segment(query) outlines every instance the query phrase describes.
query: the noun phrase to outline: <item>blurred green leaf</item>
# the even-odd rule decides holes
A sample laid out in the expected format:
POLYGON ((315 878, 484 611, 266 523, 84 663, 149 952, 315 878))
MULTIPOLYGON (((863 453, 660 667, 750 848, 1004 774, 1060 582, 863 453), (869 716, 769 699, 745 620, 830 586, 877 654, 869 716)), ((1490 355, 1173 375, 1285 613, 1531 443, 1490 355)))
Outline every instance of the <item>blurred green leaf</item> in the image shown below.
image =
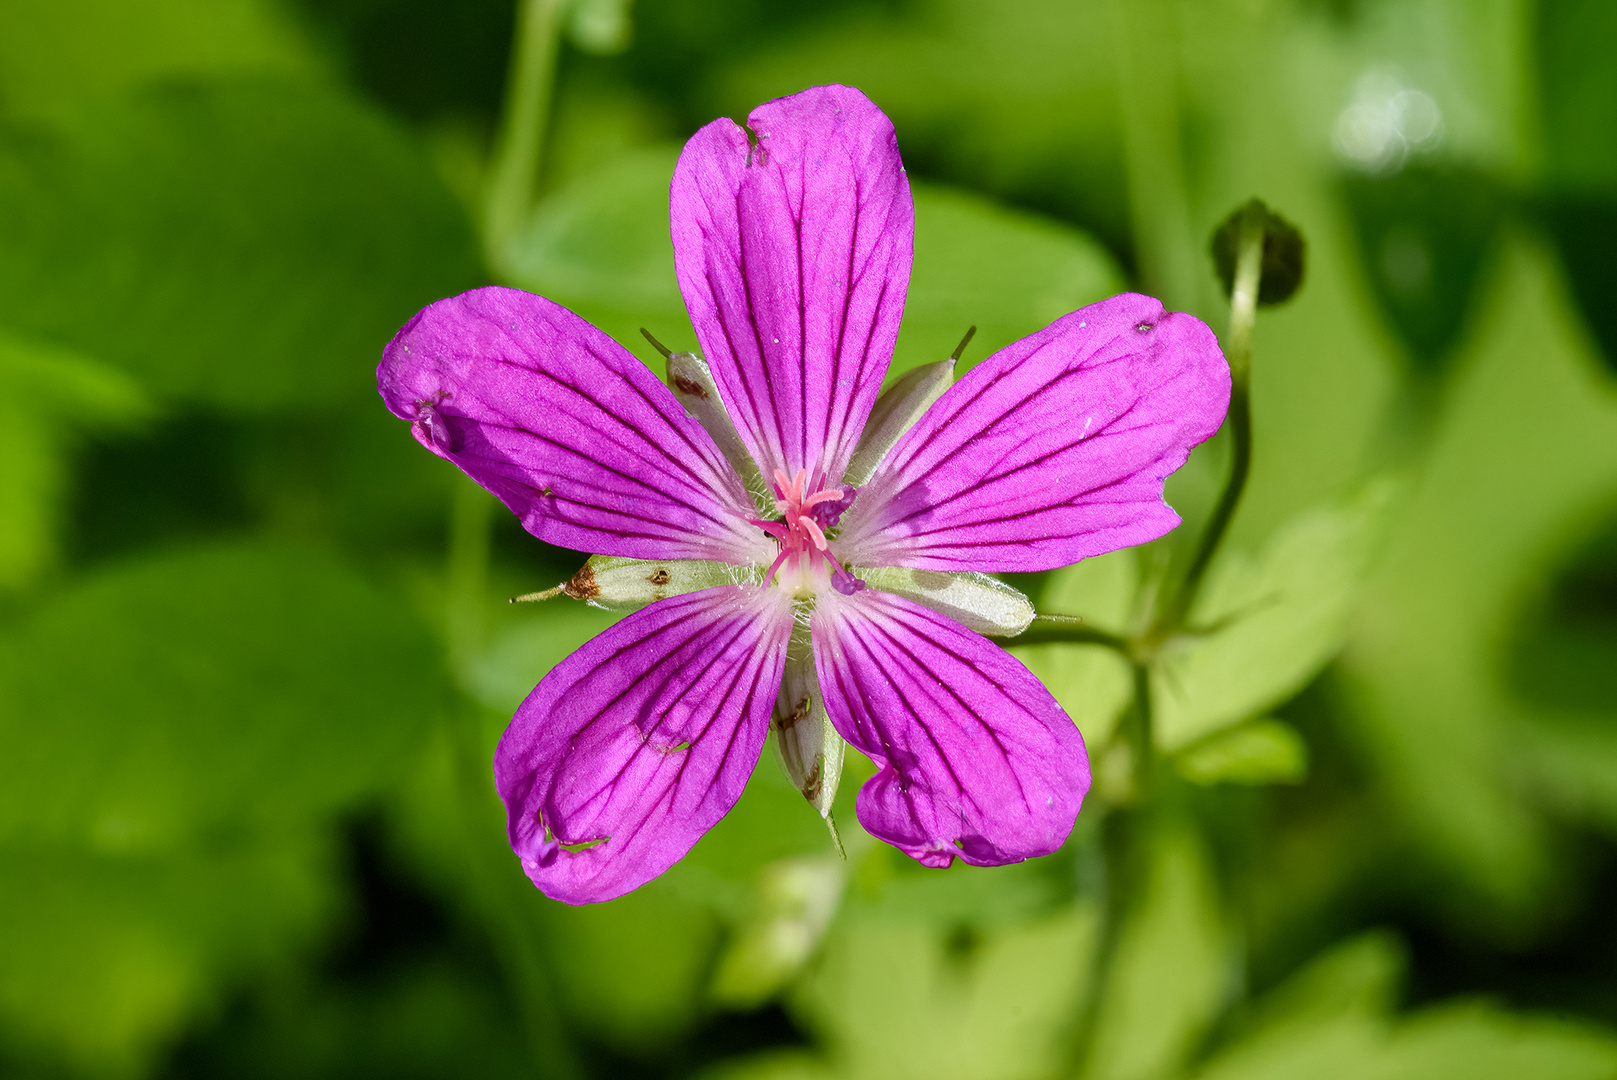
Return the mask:
MULTIPOLYGON (((904 919, 862 917, 840 920, 827 942, 826 954, 802 985, 794 1006, 824 1040, 834 1076, 877 1080, 1020 1080, 1051 1075, 1064 1063, 1073 1018, 1082 994, 1098 926, 1095 910, 1086 906, 1066 906, 1036 919, 982 931, 904 919)), ((805 1062, 771 1062, 776 1070, 747 1075, 814 1075, 805 1062)))
POLYGON ((1421 167, 1407 168, 1388 176, 1350 176, 1343 180, 1347 206, 1353 218, 1365 275, 1395 331, 1410 351, 1417 373, 1434 376, 1446 370, 1464 330, 1507 206, 1497 183, 1474 169, 1421 167))
MULTIPOLYGON (((1128 661, 1112 649, 1091 645, 1052 645, 1018 646, 1012 638, 1006 645, 1052 693, 1077 724, 1090 748, 1099 749, 1107 741, 1132 697, 1133 681, 1128 661)), ((1091 627, 1117 633, 1125 633, 1132 615, 1138 587, 1137 554, 1126 550, 1088 559, 1050 574, 1038 604, 1041 613, 1081 616, 1091 627)))
POLYGON ((1542 83, 1539 101, 1543 125, 1543 218, 1567 268, 1571 292, 1600 346, 1607 365, 1617 372, 1617 316, 1609 299, 1617 292, 1617 142, 1590 133, 1617 130, 1617 70, 1607 61, 1617 47, 1617 8, 1600 0, 1545 0, 1537 5, 1536 60, 1542 83))
POLYGON ((1294 728, 1281 721, 1264 717, 1212 736, 1181 751, 1174 760, 1180 774, 1195 783, 1206 785, 1221 783, 1250 784, 1299 783, 1306 777, 1308 765, 1307 746, 1294 728))
POLYGON ((1617 129, 1617 70, 1608 62, 1617 43, 1617 9, 1602 0, 1542 0, 1535 8, 1537 23, 1534 41, 1541 84, 1540 101, 1543 116, 1544 168, 1549 185, 1556 190, 1617 192, 1617 143, 1593 134, 1617 129))
POLYGON ((19 339, 0 331, 0 380, 15 401, 28 403, 12 409, 8 422, 0 427, 0 504, 8 508, 0 523, 0 588, 14 588, 27 582, 52 561, 62 500, 68 487, 66 454, 75 436, 88 432, 129 427, 151 416, 153 406, 129 376, 70 352, 19 339))
POLYGON ((1600 355, 1609 369, 1617 373, 1617 311, 1609 300, 1617 291, 1617 183, 1611 192, 1588 194, 1552 194, 1543 199, 1541 217, 1564 265, 1570 293, 1600 350, 1600 355))
POLYGON ((1147 854, 1146 875, 1137 905, 1125 915, 1094 1023, 1088 1059, 1081 1075, 1086 1080, 1146 1080, 1175 1074, 1194 1052, 1235 985, 1234 960, 1206 852, 1198 836, 1183 822, 1157 822, 1147 854))
POLYGON ((247 72, 285 76, 321 77, 320 65, 282 6, 267 0, 11 0, 0 7, 0 116, 62 120, 88 101, 129 91, 160 78, 221 76, 247 72))
POLYGON ((1423 470, 1364 594, 1350 647, 1343 654, 1356 735, 1369 754, 1390 807, 1408 824, 1398 835, 1424 857, 1425 870, 1446 885, 1423 890, 1424 901, 1442 906, 1445 916, 1488 932, 1519 937, 1530 932, 1536 914, 1557 906, 1574 865, 1555 856, 1539 808, 1588 790, 1580 779, 1555 780, 1552 767, 1527 750, 1554 733, 1531 720, 1533 709, 1510 693, 1499 664, 1550 568, 1594 532, 1617 487, 1617 403, 1603 387, 1587 343, 1572 323, 1559 277, 1543 249, 1518 239, 1512 245, 1484 306, 1487 318, 1479 324, 1423 470))
POLYGON ((846 869, 838 856, 829 854, 816 857, 781 860, 759 868, 754 910, 737 925, 715 969, 711 990, 712 998, 722 1006, 739 1010, 754 1009, 775 995, 800 972, 815 951, 840 901, 846 869))
POLYGON ((710 82, 702 100, 709 113, 743 117, 757 103, 814 85, 838 81, 861 88, 894 120, 905 159, 928 172, 1026 204, 1046 206, 1068 218, 1108 231, 1105 239, 1115 250, 1126 247, 1127 215, 1116 92, 1111 13, 1101 6, 1048 0, 991 8, 961 0, 927 0, 903 8, 853 14, 780 38, 772 47, 748 49, 710 82))
POLYGON ((311 835, 297 834, 269 840, 239 838, 217 852, 150 858, 107 857, 68 847, 0 844, 0 1024, 14 1033, 25 1056, 61 1061, 91 1074, 138 1075, 178 1028, 216 998, 216 986, 299 960, 337 907, 329 875, 330 854, 311 835))
POLYGON ((1159 745, 1170 751, 1281 702, 1300 689, 1329 661, 1342 644, 1354 598, 1383 536, 1396 487, 1388 481, 1372 483, 1349 503, 1305 512, 1274 535, 1255 560, 1236 550, 1226 550, 1217 559, 1189 620, 1194 632, 1167 646, 1153 666, 1152 683, 1159 745))
POLYGON ((24 625, 4 650, 0 678, 0 837, 55 837, 113 854, 226 844, 239 828, 316 821, 395 780, 422 746, 429 722, 442 706, 444 689, 436 644, 403 605, 379 593, 344 567, 318 554, 245 545, 183 551, 130 562, 103 571, 50 602, 24 625))
POLYGON ((1394 944, 1374 933, 1336 947, 1258 1003, 1256 1024, 1195 1075, 1196 1080, 1280 1080, 1303 1076, 1328 1080, 1483 1080, 1525 1077, 1547 1080, 1598 1080, 1617 1071, 1617 1036, 1594 1027, 1552 1019, 1511 1014, 1486 1003, 1459 1002, 1432 1007, 1396 1021, 1390 1014, 1401 958, 1394 944))
POLYGON ((915 258, 903 323, 894 356, 893 375, 949 357, 970 324, 979 328, 956 371, 960 376, 982 359, 1072 311, 1122 291, 1124 282, 1114 260, 1098 242, 1079 230, 1044 217, 1006 209, 985 198, 935 185, 915 184, 915 258))
POLYGON ((696 1020, 704 1000, 703 987, 718 938, 719 924, 707 905, 681 894, 676 885, 665 878, 650 883, 625 896, 606 903, 572 907, 537 898, 550 958, 564 1005, 583 1028, 623 1052, 645 1056, 664 1048, 696 1020))
POLYGON ((55 134, 0 133, 0 323, 123 367, 157 393, 234 409, 317 408, 366 391, 381 346, 421 305, 479 283, 476 249, 468 223, 419 148, 375 112, 331 90, 264 81, 163 86, 77 114, 55 134))
POLYGON ((504 622, 492 635, 489 644, 472 661, 462 678, 467 692, 489 709, 509 716, 556 664, 619 620, 623 613, 600 610, 564 596, 550 601, 525 604, 523 613, 504 622))
POLYGON ((1240 1028, 1248 1037, 1257 1033, 1299 1026, 1346 1015, 1379 1016, 1390 1012, 1396 1006, 1402 986, 1407 960, 1405 947, 1393 934, 1383 931, 1369 931, 1330 947, 1253 1004, 1240 1028))
POLYGON ((845 1074, 834 1070, 826 1063, 814 1055, 805 1051, 783 1050, 726 1060, 719 1065, 697 1074, 700 1080, 833 1080, 845 1074))
POLYGON ((1617 512, 1617 508, 1593 529, 1589 540, 1574 545, 1552 568, 1512 628, 1504 672, 1512 691, 1528 703, 1547 712, 1594 715, 1611 712, 1617 705, 1617 666, 1610 662, 1617 654, 1617 512))
MULTIPOLYGON (((1121 276, 1106 250, 1082 232, 1034 215, 1005 209, 983 198, 932 185, 915 184, 916 224, 915 261, 891 376, 948 356, 971 324, 979 331, 960 370, 1071 311, 1121 290, 1121 276)), ((668 186, 679 151, 671 147, 635 151, 547 196, 512 254, 516 284, 571 307, 661 371, 661 359, 638 335, 643 325, 673 349, 697 349, 675 280, 668 217, 668 186)))
POLYGON ((573 309, 660 371, 663 361, 638 333, 644 326, 674 350, 697 349, 675 278, 669 219, 669 187, 680 148, 669 145, 634 151, 580 177, 544 198, 526 229, 515 239, 510 259, 514 283, 573 309))

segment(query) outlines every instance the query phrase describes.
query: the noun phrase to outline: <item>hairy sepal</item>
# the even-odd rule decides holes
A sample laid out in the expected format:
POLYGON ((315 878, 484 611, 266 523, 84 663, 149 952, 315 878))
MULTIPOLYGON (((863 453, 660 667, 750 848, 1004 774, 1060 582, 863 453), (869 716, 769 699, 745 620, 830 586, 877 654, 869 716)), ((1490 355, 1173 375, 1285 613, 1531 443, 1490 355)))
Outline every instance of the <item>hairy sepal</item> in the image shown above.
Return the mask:
POLYGON ((788 651, 780 690, 770 723, 778 759, 788 779, 825 821, 839 853, 843 848, 831 814, 843 770, 846 745, 829 718, 815 668, 808 627, 800 622, 795 625, 788 651))
POLYGON ((881 394, 874 405, 844 477, 844 483, 860 486, 868 482, 882 459, 898 440, 955 381, 956 360, 947 359, 914 369, 881 394))
POLYGON ((1032 601, 1017 589, 995 578, 976 572, 943 572, 900 567, 859 568, 857 575, 873 588, 902 596, 946 616, 985 636, 1014 637, 1028 628, 1036 614, 1032 601))
POLYGON ((742 440, 720 394, 709 367, 703 358, 693 352, 674 352, 667 357, 666 370, 668 383, 676 398, 690 415, 705 429, 755 499, 768 490, 755 461, 742 440))
POLYGON ((561 587, 566 594, 598 608, 615 611, 634 611, 668 597, 698 591, 716 586, 745 583, 746 569, 721 562, 701 560, 649 560, 597 555, 591 557, 581 569, 561 587))

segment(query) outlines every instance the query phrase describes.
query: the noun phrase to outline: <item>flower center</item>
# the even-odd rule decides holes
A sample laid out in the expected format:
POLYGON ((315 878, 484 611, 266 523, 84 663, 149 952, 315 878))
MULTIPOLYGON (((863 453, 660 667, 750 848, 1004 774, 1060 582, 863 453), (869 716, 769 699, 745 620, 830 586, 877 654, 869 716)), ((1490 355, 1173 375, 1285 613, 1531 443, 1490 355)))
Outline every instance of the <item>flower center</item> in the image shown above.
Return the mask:
POLYGON ((779 546, 779 554, 765 576, 766 584, 772 579, 781 587, 798 596, 811 596, 827 584, 848 595, 865 588, 865 583, 844 570, 830 552, 827 531, 835 527, 858 491, 850 485, 823 487, 824 476, 817 476, 811 485, 806 469, 800 469, 794 477, 788 477, 784 470, 777 469, 774 474, 775 506, 781 516, 773 521, 756 520, 752 522, 773 536, 779 546))

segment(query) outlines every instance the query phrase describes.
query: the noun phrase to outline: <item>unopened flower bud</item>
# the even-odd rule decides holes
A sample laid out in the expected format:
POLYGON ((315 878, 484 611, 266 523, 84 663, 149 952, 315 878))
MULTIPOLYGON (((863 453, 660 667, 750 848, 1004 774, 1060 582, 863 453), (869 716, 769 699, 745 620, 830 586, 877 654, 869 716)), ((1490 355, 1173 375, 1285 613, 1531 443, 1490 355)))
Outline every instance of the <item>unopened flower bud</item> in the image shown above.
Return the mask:
POLYGON ((1258 306, 1269 306, 1285 302, 1297 291, 1304 277, 1306 244, 1298 229, 1255 198, 1238 209, 1215 230, 1211 238, 1210 249, 1219 278, 1227 295, 1233 291, 1244 220, 1263 229, 1263 245, 1260 282, 1257 299, 1258 306))

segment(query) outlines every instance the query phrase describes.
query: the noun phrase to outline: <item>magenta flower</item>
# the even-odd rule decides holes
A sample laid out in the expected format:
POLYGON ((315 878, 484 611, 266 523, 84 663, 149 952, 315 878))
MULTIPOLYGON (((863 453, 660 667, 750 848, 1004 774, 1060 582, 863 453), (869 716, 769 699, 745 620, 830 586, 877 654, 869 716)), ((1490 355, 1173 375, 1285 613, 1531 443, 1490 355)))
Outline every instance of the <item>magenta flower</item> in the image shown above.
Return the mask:
MULTIPOLYGON (((880 766, 856 799, 862 826, 927 865, 1010 863, 1053 851, 1067 838, 1090 780, 1082 736, 1051 695, 1021 664, 976 631, 1020 632, 1032 614, 1023 597, 976 572, 1044 570, 1161 536, 1180 520, 1162 500, 1162 482, 1222 421, 1229 393, 1228 369, 1208 328, 1141 295, 1123 295, 1071 314, 986 360, 946 391, 953 365, 925 369, 877 400, 899 327, 911 260, 914 210, 890 121, 857 90, 830 85, 759 106, 745 128, 720 118, 689 141, 672 180, 671 213, 678 279, 706 358, 671 357, 672 391, 622 347, 555 303, 514 289, 484 288, 428 306, 387 347, 377 377, 389 410, 412 423, 416 440, 493 492, 543 541, 621 559, 591 561, 615 581, 647 582, 644 605, 555 667, 519 707, 493 763, 514 849, 539 889, 571 904, 617 897, 666 870, 736 803, 774 723, 790 773, 824 814, 841 768, 841 736, 880 766)), ((587 567, 571 591, 595 590, 587 567)))

